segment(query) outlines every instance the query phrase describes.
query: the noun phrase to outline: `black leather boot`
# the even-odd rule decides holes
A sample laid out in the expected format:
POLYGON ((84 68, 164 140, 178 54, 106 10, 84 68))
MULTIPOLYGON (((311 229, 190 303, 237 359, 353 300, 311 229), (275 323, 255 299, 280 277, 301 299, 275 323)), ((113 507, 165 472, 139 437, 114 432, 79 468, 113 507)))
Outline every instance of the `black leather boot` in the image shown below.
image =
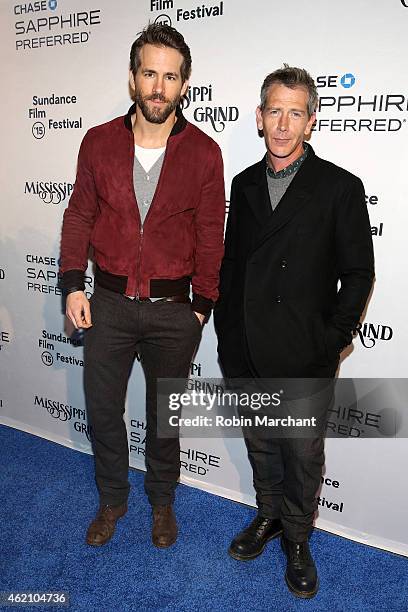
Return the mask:
POLYGON ((239 533, 232 541, 228 551, 231 557, 238 560, 248 560, 253 559, 260 555, 268 542, 282 533, 282 526, 279 519, 271 519, 257 515, 248 527, 239 533))
POLYGON ((316 567, 310 552, 308 541, 302 542, 294 542, 282 537, 282 548, 286 555, 287 559, 287 566, 285 576, 286 583, 291 591, 297 596, 303 598, 311 598, 317 593, 319 584, 316 567))

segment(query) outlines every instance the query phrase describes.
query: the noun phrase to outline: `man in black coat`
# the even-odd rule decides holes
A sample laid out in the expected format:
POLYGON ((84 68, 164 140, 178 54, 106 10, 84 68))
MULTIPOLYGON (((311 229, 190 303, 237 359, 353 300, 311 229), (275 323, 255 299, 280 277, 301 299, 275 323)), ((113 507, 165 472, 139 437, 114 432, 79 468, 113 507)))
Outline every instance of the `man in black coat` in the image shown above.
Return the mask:
MULTIPOLYGON (((363 312, 373 282, 374 266, 371 232, 362 182, 349 172, 317 157, 310 145, 305 142, 312 130, 318 98, 314 81, 305 70, 286 66, 266 76, 261 91, 261 102, 256 113, 258 130, 263 132, 267 151, 264 158, 235 177, 232 183, 230 205, 225 241, 225 255, 221 269, 220 296, 215 313, 219 356, 226 377, 230 379, 333 379, 338 368, 340 351, 352 342, 352 334, 363 312)), ((258 515, 251 524, 234 538, 229 549, 230 555, 239 560, 251 559, 261 554, 267 542, 282 533, 282 545, 287 557, 286 581, 292 592, 301 597, 313 597, 318 589, 317 571, 308 546, 308 536, 312 527, 324 456, 324 436, 286 438, 258 437, 253 427, 251 435, 244 432, 257 495, 258 515)))

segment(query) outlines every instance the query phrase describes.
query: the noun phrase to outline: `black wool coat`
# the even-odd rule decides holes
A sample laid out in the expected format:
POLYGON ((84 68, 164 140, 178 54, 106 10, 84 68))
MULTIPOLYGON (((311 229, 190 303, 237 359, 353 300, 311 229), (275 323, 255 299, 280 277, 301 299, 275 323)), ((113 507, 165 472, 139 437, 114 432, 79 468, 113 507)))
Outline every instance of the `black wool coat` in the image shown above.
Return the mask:
POLYGON ((262 378, 283 377, 329 377, 335 375, 341 350, 352 341, 352 334, 363 312, 374 279, 374 260, 370 224, 361 180, 347 171, 316 156, 310 145, 309 152, 276 209, 272 211, 268 192, 265 158, 238 174, 232 181, 230 205, 225 240, 225 254, 221 268, 220 295, 214 314, 220 362, 227 377, 238 377, 248 370, 248 362, 254 375, 262 378))

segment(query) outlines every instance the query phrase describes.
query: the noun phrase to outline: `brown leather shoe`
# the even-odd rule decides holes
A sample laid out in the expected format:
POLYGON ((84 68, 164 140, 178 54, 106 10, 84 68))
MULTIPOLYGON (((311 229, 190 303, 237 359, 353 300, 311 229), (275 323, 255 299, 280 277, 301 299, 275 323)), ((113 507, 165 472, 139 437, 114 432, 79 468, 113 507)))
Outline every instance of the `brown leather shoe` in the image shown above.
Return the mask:
POLYGON ((117 520, 126 514, 127 510, 127 503, 117 506, 107 505, 101 505, 95 518, 91 523, 87 531, 86 540, 87 544, 94 546, 101 546, 105 544, 110 540, 114 533, 115 527, 117 520))
POLYGON ((178 529, 176 519, 172 505, 153 506, 152 510, 153 512, 152 541, 155 546, 161 548, 166 548, 175 543, 178 533, 178 529))

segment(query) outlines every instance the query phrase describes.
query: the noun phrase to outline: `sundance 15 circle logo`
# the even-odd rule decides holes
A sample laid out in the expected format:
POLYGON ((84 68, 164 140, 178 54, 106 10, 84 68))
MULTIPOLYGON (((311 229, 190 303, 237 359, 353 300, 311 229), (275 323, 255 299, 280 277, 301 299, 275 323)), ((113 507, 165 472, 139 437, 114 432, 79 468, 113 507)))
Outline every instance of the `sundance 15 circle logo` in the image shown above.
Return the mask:
POLYGON ((41 355, 41 358, 44 365, 48 366, 52 366, 54 360, 52 354, 48 351, 43 351, 41 355))
POLYGON ((49 0, 48 3, 49 8, 50 10, 54 10, 56 9, 58 4, 57 1, 58 0, 49 0))

